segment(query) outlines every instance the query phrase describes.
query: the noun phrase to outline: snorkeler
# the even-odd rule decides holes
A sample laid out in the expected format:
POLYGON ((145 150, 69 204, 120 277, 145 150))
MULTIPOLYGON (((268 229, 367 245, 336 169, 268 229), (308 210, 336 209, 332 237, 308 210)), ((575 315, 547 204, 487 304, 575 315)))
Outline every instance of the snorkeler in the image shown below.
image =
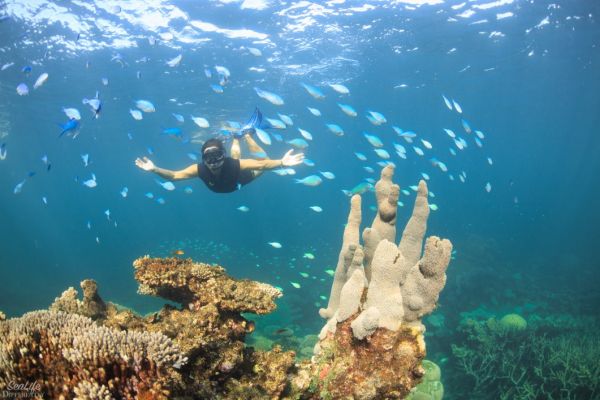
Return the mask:
POLYGON ((202 162, 177 171, 168 170, 157 167, 148 157, 136 158, 135 163, 139 168, 156 174, 171 181, 190 179, 199 177, 211 191, 219 193, 230 193, 249 183, 262 174, 263 171, 283 167, 291 167, 303 163, 304 153, 292 154, 293 150, 288 151, 282 158, 277 160, 269 159, 264 151, 253 139, 252 135, 262 122, 262 114, 257 108, 247 124, 243 126, 233 139, 230 151, 230 157, 227 156, 224 144, 222 140, 214 138, 205 142, 202 147, 202 162), (243 137, 251 153, 264 155, 264 157, 253 159, 241 159, 241 152, 239 139, 243 137))

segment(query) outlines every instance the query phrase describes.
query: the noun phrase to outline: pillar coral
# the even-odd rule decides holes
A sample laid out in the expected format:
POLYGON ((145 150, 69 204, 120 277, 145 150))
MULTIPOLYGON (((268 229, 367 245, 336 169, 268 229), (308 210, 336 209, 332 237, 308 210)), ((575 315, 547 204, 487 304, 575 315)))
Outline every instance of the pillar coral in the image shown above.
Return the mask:
POLYGON ((332 287, 328 308, 320 310, 320 315, 328 320, 321 332, 313 360, 320 372, 319 395, 334 398, 379 399, 403 398, 418 384, 424 373, 420 363, 425 356, 424 327, 420 320, 435 309, 439 294, 446 282, 445 272, 450 260, 452 245, 450 241, 433 236, 426 239, 424 249, 423 245, 429 213, 427 184, 420 180, 412 214, 402 233, 400 243, 396 244, 397 203, 400 189, 392 180, 394 170, 391 165, 382 170, 381 177, 375 186, 377 213, 371 225, 362 232, 363 245, 358 241, 361 221, 361 198, 358 194, 351 198, 349 215, 332 287))

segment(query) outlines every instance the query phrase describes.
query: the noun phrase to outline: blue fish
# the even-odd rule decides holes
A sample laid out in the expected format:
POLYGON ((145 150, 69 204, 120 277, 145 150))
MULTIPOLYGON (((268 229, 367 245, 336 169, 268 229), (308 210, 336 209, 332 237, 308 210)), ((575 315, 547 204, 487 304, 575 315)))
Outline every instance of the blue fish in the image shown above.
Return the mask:
POLYGON ((62 130, 58 137, 62 137, 65 133, 76 132, 79 126, 79 122, 75 119, 70 119, 65 125, 58 124, 61 128, 62 130))
POLYGON ((180 123, 184 123, 185 119, 184 118, 181 114, 173 113, 172 112, 173 117, 180 123))
POLYGON ((298 149, 303 150, 307 148, 308 147, 308 143, 303 139, 299 138, 297 138, 287 141, 287 143, 298 149))
POLYGON ((307 84, 301 83, 301 84, 304 88, 310 95, 316 99, 323 99, 325 96, 321 90, 313 86, 307 84))
POLYGON ((171 136, 181 137, 182 133, 181 129, 176 127, 172 127, 174 128, 168 128, 164 129, 162 133, 166 135, 171 136))
POLYGON ((356 117, 357 115, 357 113, 354 108, 349 105, 345 104, 337 103, 337 104, 343 112, 347 115, 352 117, 356 117))
POLYGON ((344 131, 343 130, 339 125, 335 124, 326 124, 327 128, 335 135, 338 136, 342 136, 344 135, 344 131))
POLYGON ((320 185, 322 183, 322 179, 317 175, 311 175, 301 179, 295 179, 296 183, 302 184, 308 186, 312 186, 312 187, 320 185))
POLYGON ((366 192, 366 191, 373 190, 374 188, 373 184, 372 184, 368 182, 364 182, 360 183, 350 190, 342 190, 342 191, 345 195, 350 196, 357 194, 362 194, 366 192))

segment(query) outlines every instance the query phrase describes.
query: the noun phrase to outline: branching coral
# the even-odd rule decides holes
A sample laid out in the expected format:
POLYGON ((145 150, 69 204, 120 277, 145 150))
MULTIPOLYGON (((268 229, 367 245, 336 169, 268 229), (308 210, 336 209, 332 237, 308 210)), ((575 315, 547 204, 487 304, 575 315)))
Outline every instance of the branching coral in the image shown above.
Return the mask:
POLYGON ((159 333, 128 331, 119 331, 97 325, 87 317, 61 312, 38 311, 25 314, 20 318, 0 322, 0 385, 6 385, 10 382, 22 383, 38 381, 45 398, 73 398, 76 387, 80 394, 93 390, 100 396, 104 396, 107 388, 112 397, 132 399, 144 396, 156 399, 166 399, 176 382, 170 374, 176 374, 173 368, 180 368, 185 362, 178 348, 170 339, 159 333))
POLYGON ((516 398, 539 399, 591 399, 600 397, 600 341, 592 328, 576 331, 548 329, 541 326, 519 330, 507 329, 498 321, 491 319, 487 321, 467 320, 460 328, 462 342, 453 345, 452 351, 461 374, 459 384, 454 385, 457 397, 469 397, 485 399, 512 399, 516 398))
POLYGON ((427 185, 420 181, 412 215, 403 232, 399 245, 395 244, 399 187, 392 182, 394 169, 388 165, 382 171, 380 180, 376 184, 377 213, 370 228, 364 230, 362 235, 364 246, 360 245, 359 233, 361 221, 361 196, 352 196, 348 221, 344 231, 342 248, 339 255, 328 307, 320 310, 320 315, 328 320, 319 337, 320 341, 315 347, 315 363, 326 366, 329 378, 319 384, 321 389, 337 397, 352 397, 365 399, 384 398, 403 398, 418 381, 423 373, 420 363, 425 354, 422 318, 433 311, 446 280, 445 271, 449 263, 452 246, 448 240, 433 237, 427 238, 423 252, 423 243, 429 214, 427 185))

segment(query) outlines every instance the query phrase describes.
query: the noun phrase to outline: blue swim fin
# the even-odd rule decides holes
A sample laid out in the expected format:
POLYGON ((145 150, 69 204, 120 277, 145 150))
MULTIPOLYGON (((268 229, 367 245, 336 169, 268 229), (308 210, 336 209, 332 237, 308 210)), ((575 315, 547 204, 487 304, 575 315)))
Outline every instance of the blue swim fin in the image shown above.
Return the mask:
POLYGON ((236 137, 241 137, 245 134, 251 134, 255 133, 255 128, 261 128, 262 120, 262 114, 258 108, 256 107, 253 114, 243 127, 240 130, 236 137))

